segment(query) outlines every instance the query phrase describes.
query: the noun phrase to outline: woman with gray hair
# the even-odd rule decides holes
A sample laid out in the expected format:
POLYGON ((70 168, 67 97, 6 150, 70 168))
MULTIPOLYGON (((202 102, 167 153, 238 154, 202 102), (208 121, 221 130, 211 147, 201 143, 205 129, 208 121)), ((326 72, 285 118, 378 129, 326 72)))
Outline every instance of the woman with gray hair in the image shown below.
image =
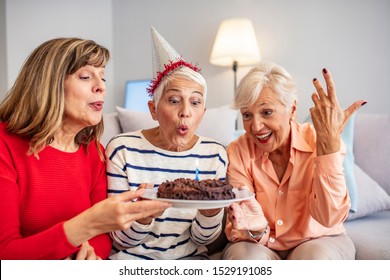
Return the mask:
MULTIPOLYGON (((135 190, 148 186, 156 188, 163 182, 181 178, 197 179, 196 162, 199 162, 198 179, 218 179, 225 180, 228 161, 225 147, 212 139, 197 135, 196 131, 206 111, 205 105, 207 90, 205 80, 197 67, 183 60, 163 38, 152 28, 152 35, 154 47, 154 77, 148 90, 152 98, 148 103, 151 117, 159 123, 156 127, 120 134, 110 141, 106 149, 108 182, 108 195, 114 197, 129 190, 135 190)), ((169 208, 164 211, 138 220, 129 227, 121 230, 117 230, 111 233, 114 243, 113 250, 110 259, 208 259, 207 245, 216 240, 222 231, 223 209, 199 209, 195 208, 169 208)))
POLYGON ((265 63, 260 66, 252 69, 240 82, 234 102, 235 107, 240 109, 246 133, 228 146, 229 163, 227 176, 229 183, 238 188, 247 187, 256 194, 254 199, 232 204, 229 209, 226 233, 230 241, 223 254, 223 259, 355 259, 355 249, 351 239, 346 235, 343 223, 349 212, 350 204, 342 164, 346 149, 341 140, 341 133, 348 120, 365 102, 361 100, 354 103, 346 110, 342 110, 338 102, 332 77, 329 71, 324 68, 322 72, 326 82, 326 93, 318 79, 312 79, 317 92, 312 95, 314 106, 310 111, 313 124, 298 124, 295 117, 297 108, 295 82, 285 69, 273 63, 265 63))

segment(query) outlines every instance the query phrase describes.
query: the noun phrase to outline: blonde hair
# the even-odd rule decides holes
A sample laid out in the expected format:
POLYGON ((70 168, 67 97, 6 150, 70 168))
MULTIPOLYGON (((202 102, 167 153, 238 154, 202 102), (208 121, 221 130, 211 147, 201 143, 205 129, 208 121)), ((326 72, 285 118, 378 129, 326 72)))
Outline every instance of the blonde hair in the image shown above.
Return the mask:
POLYGON ((253 105, 257 100, 263 88, 269 88, 279 95, 280 102, 289 110, 293 105, 295 100, 297 100, 296 89, 295 83, 291 75, 282 67, 273 63, 269 62, 267 63, 262 63, 260 66, 252 68, 243 78, 240 82, 237 88, 236 94, 234 99, 233 106, 235 109, 239 109, 253 105))
POLYGON ((206 104, 207 92, 207 86, 206 82, 204 78, 200 73, 193 70, 188 67, 181 67, 164 77, 156 89, 153 94, 153 101, 156 107, 166 87, 170 82, 171 81, 179 77, 184 78, 190 81, 192 81, 198 84, 203 87, 203 99, 206 104))
MULTIPOLYGON (((30 148, 28 154, 33 154, 38 158, 38 153, 53 141, 54 133, 61 127, 64 115, 64 82, 66 77, 86 65, 90 65, 103 68, 107 63, 110 57, 109 51, 91 40, 85 40, 77 38, 57 38, 45 42, 36 48, 25 61, 15 82, 0 105, 0 121, 7 123, 7 131, 30 140, 30 148)), ((77 134, 75 140, 77 144, 88 145, 94 141, 98 149, 101 158, 105 159, 99 143, 104 128, 102 119, 97 125, 85 128, 77 134)))

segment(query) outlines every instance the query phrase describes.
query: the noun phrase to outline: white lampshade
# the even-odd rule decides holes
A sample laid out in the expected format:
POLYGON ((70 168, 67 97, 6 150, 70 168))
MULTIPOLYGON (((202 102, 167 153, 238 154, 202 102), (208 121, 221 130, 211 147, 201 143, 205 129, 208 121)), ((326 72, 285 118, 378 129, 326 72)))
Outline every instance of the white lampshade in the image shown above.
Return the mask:
POLYGON ((232 66, 235 60, 240 65, 252 65, 260 61, 260 53, 252 22, 248 19, 229 19, 222 22, 219 27, 210 58, 210 63, 219 66, 232 66))

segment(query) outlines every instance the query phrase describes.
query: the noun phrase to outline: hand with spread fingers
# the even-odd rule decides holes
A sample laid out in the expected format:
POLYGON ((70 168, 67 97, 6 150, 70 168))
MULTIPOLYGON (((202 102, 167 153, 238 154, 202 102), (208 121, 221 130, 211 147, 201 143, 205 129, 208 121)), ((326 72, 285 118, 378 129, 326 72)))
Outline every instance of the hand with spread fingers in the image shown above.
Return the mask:
POLYGON ((314 78, 313 83, 317 92, 312 94, 312 99, 314 103, 314 107, 310 109, 310 112, 314 127, 317 134, 317 155, 325 155, 339 151, 340 147, 340 141, 342 132, 351 115, 357 111, 362 106, 366 103, 363 99, 355 102, 345 110, 342 109, 337 98, 333 79, 329 71, 325 67, 322 72, 326 83, 326 92, 318 79, 314 78))

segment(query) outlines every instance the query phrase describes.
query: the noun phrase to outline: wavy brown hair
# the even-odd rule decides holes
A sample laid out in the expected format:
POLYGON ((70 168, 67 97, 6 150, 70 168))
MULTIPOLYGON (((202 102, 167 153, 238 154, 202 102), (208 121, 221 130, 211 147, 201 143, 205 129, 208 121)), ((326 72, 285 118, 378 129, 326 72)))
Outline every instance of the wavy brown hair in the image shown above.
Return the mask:
MULTIPOLYGON (((73 74, 79 69, 87 65, 98 67, 105 67, 111 55, 108 50, 91 40, 85 40, 77 38, 57 38, 45 42, 36 48, 25 61, 15 82, 0 105, 0 122, 7 122, 7 131, 30 140, 30 149, 28 153, 38 157, 38 153, 53 141, 54 134, 62 125, 64 114, 64 82, 67 76, 73 74)), ((97 147, 102 161, 104 157, 99 141, 104 128, 102 119, 97 125, 84 128, 77 134, 75 139, 76 143, 87 146, 93 141, 97 147)))

